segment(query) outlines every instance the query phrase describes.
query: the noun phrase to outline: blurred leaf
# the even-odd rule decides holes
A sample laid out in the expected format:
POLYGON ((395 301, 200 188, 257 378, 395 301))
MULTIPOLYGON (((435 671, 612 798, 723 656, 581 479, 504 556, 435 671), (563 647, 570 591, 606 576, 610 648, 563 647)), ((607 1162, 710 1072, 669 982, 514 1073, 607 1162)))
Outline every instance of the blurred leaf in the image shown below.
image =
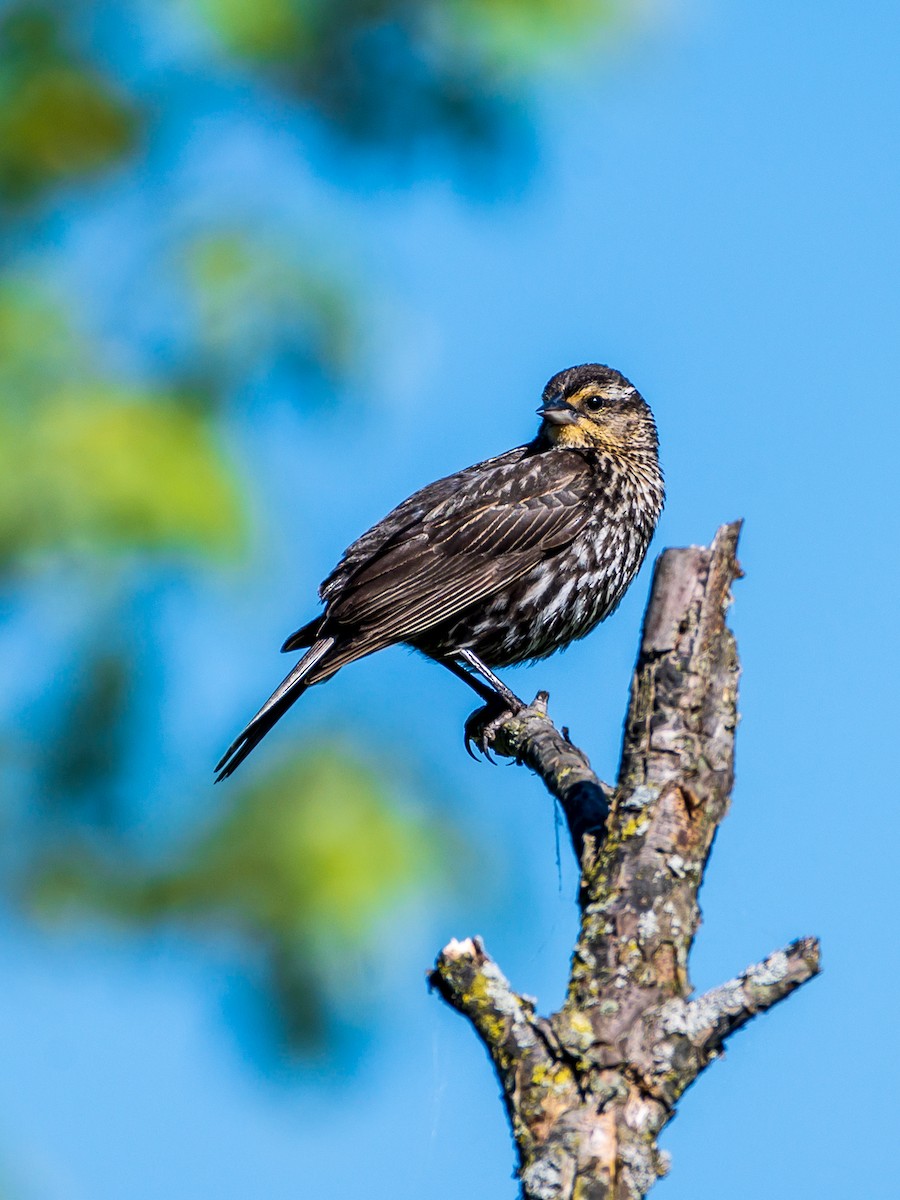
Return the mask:
POLYGON ((29 200, 37 193, 64 180, 93 174, 121 156, 133 145, 135 124, 128 111, 105 87, 102 77, 73 69, 53 68, 37 72, 7 93, 0 108, 0 195, 15 202, 29 200))
POLYGON ((443 0, 440 10, 457 40, 479 47, 489 60, 520 76, 531 70, 550 53, 565 47, 572 48, 589 44, 591 32, 609 24, 627 8, 629 0, 443 0))
POLYGON ((9 571, 17 561, 35 552, 188 552, 205 556, 233 553, 240 543, 244 525, 240 491, 211 419, 190 396, 111 384, 103 380, 61 309, 25 278, 0 286, 0 561, 9 571))
POLYGON ((240 230, 199 237, 187 250, 185 260, 194 308, 197 314, 201 348, 221 370, 243 373, 267 361, 287 360, 298 370, 319 369, 334 377, 345 374, 353 364, 358 338, 356 316, 346 287, 329 270, 315 266, 312 255, 299 255, 295 248, 272 238, 255 237, 240 230))
POLYGON ((45 812, 54 818, 68 821, 73 817, 106 830, 113 829, 121 815, 120 799, 117 788, 126 747, 127 720, 135 692, 136 679, 133 663, 126 649, 117 647, 107 624, 101 642, 92 648, 75 667, 66 671, 66 689, 69 693, 57 707, 54 723, 56 727, 44 741, 43 753, 38 769, 37 795, 45 812))
POLYGON ((75 378, 83 377, 86 371, 85 349, 74 335, 66 315, 59 305, 54 303, 27 277, 20 276, 0 284, 0 414, 27 413, 48 394, 75 378))
POLYGON ((257 0, 252 5, 239 0, 190 0, 199 14, 220 37, 225 45, 234 52, 252 58, 268 59, 283 56, 287 45, 295 47, 306 42, 310 32, 309 6, 292 0, 257 0))
POLYGON ((238 792, 211 830, 156 871, 134 864, 73 855, 40 873, 33 897, 40 910, 51 913, 74 904, 140 927, 169 921, 220 942, 223 931, 237 937, 245 966, 259 960, 279 1007, 285 1036, 302 1040, 323 1035, 324 1014, 342 1009, 356 989, 355 976, 377 951, 373 939, 391 912, 424 885, 445 874, 455 840, 449 830, 389 801, 377 770, 337 745, 296 757, 281 770, 238 792))
POLYGON ((71 388, 45 399, 30 422, 0 418, 0 558, 9 564, 30 551, 187 551, 204 554, 234 552, 243 526, 238 496, 231 472, 207 421, 169 396, 98 385, 71 388))
POLYGON ((511 87, 545 52, 548 44, 571 44, 607 19, 610 5, 584 0, 358 0, 265 0, 257 5, 243 5, 237 0, 187 0, 229 51, 267 69, 275 82, 300 96, 335 128, 355 141, 379 143, 393 150, 407 151, 442 138, 447 145, 496 168, 495 153, 521 133, 521 102, 511 87))
MULTIPOLYGON (((522 75, 552 46, 566 45, 609 22, 628 8, 628 0, 402 0, 259 0, 251 6, 236 0, 186 0, 232 52, 265 62, 283 62, 300 57, 309 59, 342 41, 348 46, 360 33, 379 27, 395 26, 405 28, 421 57, 427 61, 451 54, 469 69, 487 66, 476 57, 488 48, 522 75)), ((482 70, 482 84, 489 85, 490 77, 482 70)))
POLYGON ((186 862, 131 893, 145 904, 144 915, 155 916, 168 910, 196 915, 231 907, 241 923, 289 936, 302 930, 354 945, 366 936, 386 905, 397 899, 434 867, 425 831, 388 801, 375 773, 346 752, 335 749, 318 751, 296 760, 259 784, 241 790, 215 828, 194 848, 186 862))
POLYGON ((0 20, 0 198, 15 205, 27 202, 52 186, 94 175, 133 149, 139 124, 135 107, 112 81, 79 57, 63 38, 59 14, 46 5, 25 3, 17 5, 0 20))

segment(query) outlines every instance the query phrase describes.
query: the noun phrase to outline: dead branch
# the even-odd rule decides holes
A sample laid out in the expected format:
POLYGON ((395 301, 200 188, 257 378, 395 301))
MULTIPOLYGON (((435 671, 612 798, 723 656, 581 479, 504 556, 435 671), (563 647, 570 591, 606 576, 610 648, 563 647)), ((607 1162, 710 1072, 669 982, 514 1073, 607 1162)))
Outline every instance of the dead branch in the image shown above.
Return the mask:
POLYGON ((657 563, 632 685, 618 781, 613 791, 596 778, 585 755, 555 728, 547 715, 545 693, 501 727, 490 748, 535 770, 563 806, 582 869, 580 893, 581 920, 566 1002, 556 1014, 540 1018, 530 1001, 515 992, 477 938, 451 942, 440 954, 429 979, 447 1002, 470 1020, 490 1054, 501 1083, 519 1156, 523 1200, 640 1200, 669 1165, 656 1143, 681 1094, 719 1052, 730 1034, 819 972, 819 944, 813 937, 799 940, 703 996, 692 999, 687 958, 701 916, 697 898, 715 832, 728 810, 732 788, 739 666, 734 638, 725 621, 732 581, 741 575, 736 556, 740 524, 722 526, 711 546, 666 550, 657 563))

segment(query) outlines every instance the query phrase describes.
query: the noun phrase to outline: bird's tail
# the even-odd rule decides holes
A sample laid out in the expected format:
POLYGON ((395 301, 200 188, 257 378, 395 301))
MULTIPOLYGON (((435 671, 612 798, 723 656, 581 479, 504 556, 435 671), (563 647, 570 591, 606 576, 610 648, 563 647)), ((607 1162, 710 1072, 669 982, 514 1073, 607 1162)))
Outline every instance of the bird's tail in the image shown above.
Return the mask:
POLYGON ((312 647, 319 638, 319 634, 325 619, 325 614, 320 614, 310 622, 294 633, 285 641, 281 648, 282 653, 290 652, 307 647, 312 647))
MULTIPOLYGON (((315 641, 304 657, 300 660, 230 746, 216 766, 216 783, 230 776, 308 687, 307 677, 333 647, 335 640, 332 636, 315 641)), ((319 672, 319 680, 323 677, 319 672)))

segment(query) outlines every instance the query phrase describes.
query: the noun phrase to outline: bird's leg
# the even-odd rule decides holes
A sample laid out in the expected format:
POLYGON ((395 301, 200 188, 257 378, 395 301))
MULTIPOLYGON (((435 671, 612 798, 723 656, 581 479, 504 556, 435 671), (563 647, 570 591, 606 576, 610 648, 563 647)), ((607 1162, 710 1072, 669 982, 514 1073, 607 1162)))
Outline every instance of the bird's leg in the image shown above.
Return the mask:
POLYGON ((465 727, 464 742, 467 753, 473 758, 478 757, 473 753, 472 744, 478 745, 492 762, 491 755, 483 740, 483 734, 488 726, 499 719, 499 724, 510 715, 510 710, 494 689, 464 668, 459 662, 452 658, 436 658, 435 660, 472 688, 485 704, 468 718, 465 727))
POLYGON ((468 650, 461 650, 458 655, 478 674, 473 674, 454 659, 442 659, 441 662, 459 678, 466 682, 485 702, 484 706, 470 715, 465 724, 464 741, 467 752, 475 759, 472 746, 477 746, 490 761, 494 761, 490 752, 490 746, 496 732, 505 721, 525 707, 524 703, 489 670, 474 653, 468 650))
POLYGON ((510 711, 514 713, 526 707, 525 703, 519 698, 469 649, 461 649, 458 656, 471 667, 474 672, 488 682, 498 697, 502 699, 510 711))
POLYGON ((438 662, 473 689, 485 703, 468 718, 465 725, 464 741, 467 752, 475 759, 471 746, 476 745, 491 762, 490 745, 496 732, 503 723, 526 706, 471 650, 460 650, 457 656, 436 658, 438 662), (457 659, 462 659, 471 666, 472 671, 467 670, 457 659))
POLYGON ((470 686, 483 701, 489 703, 497 698, 495 690, 490 687, 464 668, 459 662, 451 658, 437 658, 436 661, 449 670, 458 678, 470 686))

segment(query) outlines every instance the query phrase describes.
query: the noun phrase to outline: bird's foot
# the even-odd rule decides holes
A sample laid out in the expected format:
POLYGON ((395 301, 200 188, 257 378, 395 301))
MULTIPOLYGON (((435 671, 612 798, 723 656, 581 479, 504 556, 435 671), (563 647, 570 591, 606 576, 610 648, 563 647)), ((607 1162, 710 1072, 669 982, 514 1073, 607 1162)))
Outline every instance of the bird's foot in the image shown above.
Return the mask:
POLYGON ((469 756, 478 761, 476 750, 481 752, 490 763, 496 762, 491 750, 492 746, 499 729, 517 713, 501 698, 497 697, 472 713, 465 722, 464 731, 464 745, 469 756))
POLYGON ((496 763, 492 750, 497 735, 504 725, 524 710, 527 706, 515 696, 510 697, 515 703, 511 705, 506 698, 497 696, 471 714, 466 721, 464 728, 464 742, 467 753, 477 761, 478 757, 474 750, 480 751, 489 762, 496 763))

